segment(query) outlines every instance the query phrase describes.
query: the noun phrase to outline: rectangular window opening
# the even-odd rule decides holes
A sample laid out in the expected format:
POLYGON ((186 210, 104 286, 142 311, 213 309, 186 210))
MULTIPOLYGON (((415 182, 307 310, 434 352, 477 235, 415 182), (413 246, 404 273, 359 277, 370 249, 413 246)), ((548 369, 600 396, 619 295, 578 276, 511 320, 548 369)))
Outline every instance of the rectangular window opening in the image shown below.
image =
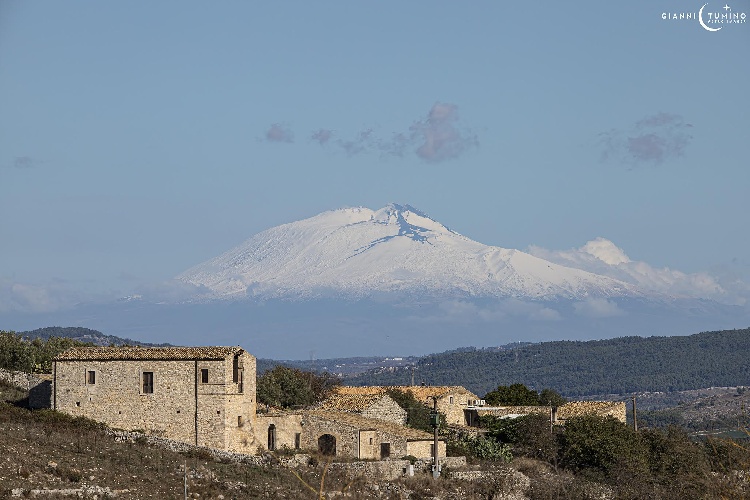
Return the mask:
POLYGON ((295 438, 294 445, 295 449, 300 449, 301 447, 301 433, 295 433, 295 438))
POLYGON ((242 416, 238 416, 238 427, 242 427, 244 424, 243 418, 242 416))
POLYGON ((203 384, 207 384, 209 380, 208 374, 208 370, 207 368, 203 368, 202 370, 201 368, 201 383, 203 384))
POLYGON ((93 370, 88 370, 87 373, 86 379, 86 383, 90 385, 94 385, 96 382, 96 372, 93 370))
POLYGON ((154 391, 154 376, 153 372, 142 372, 142 392, 145 394, 152 394, 154 391))

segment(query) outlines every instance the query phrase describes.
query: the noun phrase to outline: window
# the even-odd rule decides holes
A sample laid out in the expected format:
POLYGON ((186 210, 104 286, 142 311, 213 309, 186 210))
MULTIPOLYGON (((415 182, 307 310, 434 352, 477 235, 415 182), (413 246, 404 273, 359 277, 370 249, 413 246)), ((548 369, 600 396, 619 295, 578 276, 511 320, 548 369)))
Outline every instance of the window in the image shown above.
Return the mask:
POLYGON ((201 383, 203 384, 207 384, 209 380, 208 374, 208 370, 207 368, 203 368, 202 370, 201 368, 201 383))
POLYGON ((295 437, 294 444, 295 449, 300 449, 301 447, 301 433, 295 433, 295 437))
POLYGON ((242 416, 238 416, 238 427, 242 427, 244 424, 243 418, 242 416))
POLYGON ((241 369, 239 370, 238 371, 238 382, 237 380, 238 386, 238 393, 243 393, 243 370, 241 369))
POLYGON ((453 404, 454 400, 453 402, 453 396, 450 396, 449 399, 449 404, 453 404))
POLYGON ((88 370, 86 376, 86 383, 90 385, 94 385, 96 382, 96 372, 93 370, 88 370))
POLYGON ((236 354, 233 359, 233 383, 238 383, 240 366, 239 359, 240 354, 236 354))
POLYGON ((154 391, 154 376, 153 372, 147 372, 143 371, 142 374, 142 393, 147 394, 152 394, 154 391))

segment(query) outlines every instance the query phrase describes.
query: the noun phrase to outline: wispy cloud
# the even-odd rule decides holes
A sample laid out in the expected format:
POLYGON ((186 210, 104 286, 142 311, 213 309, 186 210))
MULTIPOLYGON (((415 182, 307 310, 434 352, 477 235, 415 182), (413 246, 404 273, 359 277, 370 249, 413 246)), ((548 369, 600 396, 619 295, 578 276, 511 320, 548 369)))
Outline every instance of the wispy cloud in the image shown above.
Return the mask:
POLYGON ((318 142, 320 145, 324 145, 328 143, 332 139, 333 135, 333 131, 328 129, 321 128, 311 134, 311 140, 318 142))
POLYGON ((37 163, 34 159, 29 156, 20 156, 14 158, 13 163, 13 167, 20 169, 26 169, 31 168, 37 165, 37 163))
MULTIPOLYGON (((706 272, 688 273, 668 268, 656 268, 645 262, 631 260, 626 253, 612 242, 604 238, 596 238, 579 248, 564 250, 550 250, 535 246, 528 247, 528 252, 533 255, 558 264, 602 275, 635 285, 642 289, 679 297, 710 299, 723 303, 739 305, 745 304, 750 294, 750 287, 746 284, 738 284, 735 277, 730 281, 706 272)), ((604 304, 581 306, 586 307, 585 311, 590 311, 592 307, 597 306, 603 310, 604 304)))
MULTIPOLYGON (((354 133, 350 138, 340 137, 335 138, 332 129, 320 128, 310 133, 310 140, 317 142, 322 146, 334 145, 349 156, 371 153, 378 153, 402 158, 412 154, 427 162, 436 163, 459 157, 468 150, 479 145, 478 137, 469 130, 461 127, 457 105, 449 103, 436 102, 423 118, 417 120, 400 130, 385 136, 371 127, 354 133)), ((291 142, 292 132, 278 124, 274 124, 266 134, 266 140, 278 142, 291 142)))
POLYGON ((367 129, 359 132, 353 139, 347 140, 338 139, 335 143, 342 148, 349 156, 352 156, 372 150, 377 140, 374 135, 374 131, 371 129, 367 129))
POLYGON ((643 164, 660 164, 669 159, 684 155, 686 148, 692 140, 691 130, 693 125, 685 122, 682 116, 670 113, 661 112, 654 115, 643 118, 627 129, 614 129, 600 134, 601 158, 602 162, 614 162, 624 164, 631 167, 643 164))
POLYGON ((271 142, 294 143, 294 136, 291 130, 287 127, 279 123, 274 123, 269 127, 265 133, 265 137, 266 141, 271 142))
POLYGON ((8 312, 41 313, 52 312, 72 307, 81 300, 81 296, 61 281, 54 281, 42 284, 36 284, 17 282, 7 279, 0 279, 0 312, 8 312))
POLYGON ((416 155, 429 162, 438 162, 459 156, 469 148, 478 145, 478 141, 475 135, 467 132, 463 132, 457 128, 459 118, 458 113, 458 108, 455 104, 437 102, 433 106, 425 119, 415 122, 410 128, 410 139, 417 144, 416 155))

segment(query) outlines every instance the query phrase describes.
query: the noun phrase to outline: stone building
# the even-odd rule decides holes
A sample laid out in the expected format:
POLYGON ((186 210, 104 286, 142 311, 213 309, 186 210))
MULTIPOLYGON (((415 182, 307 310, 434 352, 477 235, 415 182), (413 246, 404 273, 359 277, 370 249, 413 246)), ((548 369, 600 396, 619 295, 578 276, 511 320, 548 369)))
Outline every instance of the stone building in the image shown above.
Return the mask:
POLYGON ((334 411, 352 413, 368 418, 376 419, 394 423, 400 425, 405 425, 407 420, 407 412, 390 397, 386 394, 340 394, 336 393, 331 396, 317 405, 315 409, 326 411, 334 411))
POLYGON ((111 427, 129 430, 138 430, 191 444, 253 454, 255 445, 255 400, 256 358, 239 347, 76 347, 62 353, 53 360, 52 387, 52 408, 76 416, 83 416, 103 422, 111 427))
POLYGON ((343 395, 372 395, 383 394, 392 389, 410 393, 417 399, 430 408, 433 408, 433 398, 437 398, 438 410, 445 414, 448 424, 459 425, 465 425, 465 419, 464 410, 473 403, 479 400, 478 396, 461 386, 365 386, 361 387, 345 386, 336 387, 336 393, 343 395))
MULTIPOLYGON (((301 423, 304 429, 301 446, 307 449, 316 449, 324 454, 350 457, 360 459, 377 459, 400 458, 409 455, 419 458, 428 458, 432 456, 434 443, 432 434, 390 422, 368 418, 352 413, 318 410, 304 412, 301 423)), ((445 457, 445 442, 441 438, 438 442, 438 457, 445 457)))

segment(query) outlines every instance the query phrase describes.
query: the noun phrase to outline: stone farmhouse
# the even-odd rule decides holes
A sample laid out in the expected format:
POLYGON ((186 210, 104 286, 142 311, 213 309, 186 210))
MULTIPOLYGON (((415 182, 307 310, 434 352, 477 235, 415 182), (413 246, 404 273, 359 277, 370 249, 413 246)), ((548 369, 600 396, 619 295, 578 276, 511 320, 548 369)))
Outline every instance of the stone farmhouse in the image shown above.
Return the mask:
POLYGON ((76 416, 83 416, 126 430, 140 429, 145 432, 196 445, 246 453, 254 451, 256 359, 240 347, 176 347, 156 348, 134 347, 82 347, 66 350, 53 360, 52 408, 76 416))
POLYGON ((428 407, 433 408, 433 398, 437 398, 438 410, 445 414, 448 425, 465 425, 466 419, 464 412, 469 406, 480 400, 478 396, 461 386, 423 386, 365 386, 361 387, 343 386, 336 388, 337 395, 385 395, 389 389, 393 389, 410 393, 428 407))
MULTIPOLYGON (((410 455, 420 458, 430 458, 434 446, 433 435, 405 427, 405 411, 387 395, 335 395, 315 409, 298 411, 268 410, 256 413, 256 359, 240 347, 79 347, 62 352, 53 362, 52 387, 52 408, 76 416, 85 416, 125 430, 136 430, 195 445, 252 454, 261 449, 316 449, 323 453, 362 459, 380 459, 410 455)), ((445 441, 438 440, 438 455, 445 457, 445 441)))

